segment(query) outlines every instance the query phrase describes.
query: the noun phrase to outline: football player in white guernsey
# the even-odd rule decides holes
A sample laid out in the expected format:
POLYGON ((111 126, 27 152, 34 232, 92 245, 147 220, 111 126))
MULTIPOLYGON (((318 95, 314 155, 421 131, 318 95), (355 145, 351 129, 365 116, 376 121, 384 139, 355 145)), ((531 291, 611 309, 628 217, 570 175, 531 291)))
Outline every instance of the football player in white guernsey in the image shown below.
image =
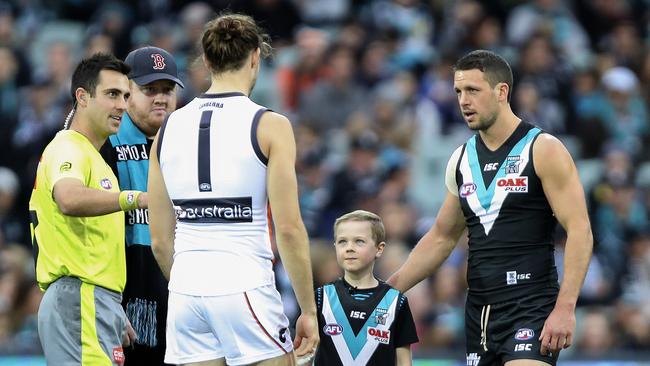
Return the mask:
POLYGON ((224 14, 207 23, 202 38, 203 60, 211 72, 211 86, 207 91, 170 115, 159 131, 152 149, 149 172, 150 228, 154 254, 163 272, 170 282, 166 363, 191 365, 295 365, 297 357, 309 359, 314 353, 319 341, 308 238, 299 210, 295 169, 296 147, 291 125, 287 118, 254 103, 248 97, 255 83, 262 57, 270 53, 268 38, 251 17, 237 14, 224 14), (296 335, 293 345, 272 270, 273 254, 270 241, 273 234, 284 266, 290 278, 301 312, 296 324, 296 335))
POLYGON ((453 153, 447 168, 446 188, 448 192, 433 226, 421 239, 404 264, 387 282, 397 289, 404 292, 437 270, 455 247, 461 234, 467 227, 469 239, 468 277, 469 291, 466 309, 467 365, 504 364, 508 366, 533 365, 555 365, 560 349, 571 346, 576 323, 575 307, 592 252, 592 236, 583 189, 571 156, 559 140, 517 117, 510 108, 509 100, 512 89, 512 70, 502 57, 490 51, 476 50, 460 58, 454 68, 454 86, 461 112, 470 129, 479 132, 453 153), (563 279, 559 286, 553 255, 553 230, 557 220, 567 232, 563 279))

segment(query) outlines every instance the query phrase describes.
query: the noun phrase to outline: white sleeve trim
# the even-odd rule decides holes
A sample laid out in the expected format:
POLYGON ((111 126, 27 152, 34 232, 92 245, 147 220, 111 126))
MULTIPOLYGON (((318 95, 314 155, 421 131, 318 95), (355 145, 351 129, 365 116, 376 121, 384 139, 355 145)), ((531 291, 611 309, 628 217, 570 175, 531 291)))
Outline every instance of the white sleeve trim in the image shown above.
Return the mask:
POLYGON ((445 184, 449 192, 454 195, 458 197, 458 188, 456 180, 456 169, 462 150, 463 146, 460 146, 453 152, 447 164, 445 178, 445 184))

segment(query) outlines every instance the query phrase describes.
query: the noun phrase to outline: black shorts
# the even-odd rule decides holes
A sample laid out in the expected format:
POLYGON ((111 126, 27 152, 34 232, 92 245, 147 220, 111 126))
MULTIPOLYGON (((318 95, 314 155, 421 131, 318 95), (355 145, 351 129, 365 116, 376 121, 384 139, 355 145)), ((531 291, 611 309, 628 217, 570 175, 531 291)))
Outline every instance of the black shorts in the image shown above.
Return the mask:
POLYGON ((554 307, 557 296, 557 290, 553 289, 552 291, 542 291, 510 301, 488 305, 480 305, 472 303, 471 297, 467 298, 465 315, 467 366, 502 365, 506 362, 518 359, 530 359, 542 361, 552 365, 556 364, 558 354, 546 356, 540 354, 541 343, 539 337, 545 322, 554 307))

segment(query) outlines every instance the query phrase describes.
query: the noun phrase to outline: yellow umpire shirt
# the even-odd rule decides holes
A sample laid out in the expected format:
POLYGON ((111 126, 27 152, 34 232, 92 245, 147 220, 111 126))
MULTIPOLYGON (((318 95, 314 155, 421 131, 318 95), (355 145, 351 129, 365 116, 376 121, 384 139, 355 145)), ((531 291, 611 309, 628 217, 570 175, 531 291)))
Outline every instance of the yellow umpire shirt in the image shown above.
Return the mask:
POLYGON ((126 277, 124 213, 120 211, 106 215, 91 217, 76 217, 64 215, 58 207, 53 198, 53 188, 56 182, 63 178, 74 178, 80 180, 86 187, 111 192, 120 192, 117 178, 98 152, 86 137, 73 130, 65 130, 59 132, 44 150, 37 171, 36 179, 29 204, 31 220, 31 234, 36 257, 36 271, 39 287, 44 290, 57 279, 63 276, 71 276, 76 277, 87 283, 97 285, 121 293, 125 287, 126 277))

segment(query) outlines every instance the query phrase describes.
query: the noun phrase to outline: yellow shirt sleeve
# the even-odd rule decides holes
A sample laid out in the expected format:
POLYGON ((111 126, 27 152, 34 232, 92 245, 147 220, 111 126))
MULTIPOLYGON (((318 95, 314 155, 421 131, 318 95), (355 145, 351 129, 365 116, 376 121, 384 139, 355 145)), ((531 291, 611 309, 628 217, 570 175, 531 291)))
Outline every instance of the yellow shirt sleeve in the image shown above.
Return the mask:
POLYGON ((45 169, 45 179, 47 183, 47 189, 52 192, 54 185, 60 180, 64 178, 74 178, 80 180, 84 185, 89 186, 88 179, 90 175, 91 168, 85 152, 77 144, 69 140, 61 140, 49 147, 43 157, 43 162, 45 169))

